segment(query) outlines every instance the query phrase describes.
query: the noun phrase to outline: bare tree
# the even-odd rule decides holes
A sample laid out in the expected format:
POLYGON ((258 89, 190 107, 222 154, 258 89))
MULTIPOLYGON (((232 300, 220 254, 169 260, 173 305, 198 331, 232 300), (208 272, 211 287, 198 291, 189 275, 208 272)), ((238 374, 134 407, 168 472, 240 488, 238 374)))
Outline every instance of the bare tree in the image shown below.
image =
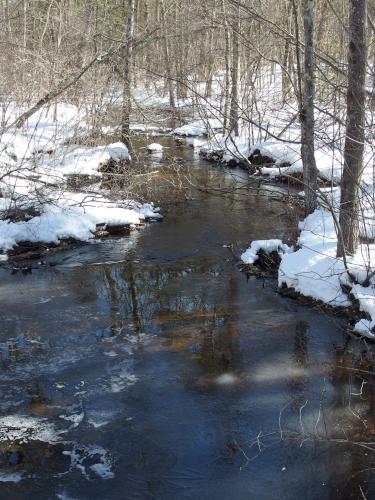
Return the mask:
POLYGON ((231 104, 230 111, 230 129, 237 137, 239 134, 239 94, 239 81, 240 47, 239 41, 240 31, 240 6, 236 4, 235 8, 232 34, 232 65, 231 69, 232 81, 231 104))
POLYGON ((343 178, 342 176, 339 224, 340 228, 338 241, 337 256, 341 258, 344 254, 353 255, 358 245, 359 231, 359 190, 361 177, 363 169, 363 162, 365 130, 366 75, 367 55, 367 46, 366 42, 367 32, 367 0, 350 0, 349 33, 348 76, 346 137, 345 142, 343 178))
POLYGON ((171 70, 172 66, 170 56, 170 52, 169 43, 167 35, 167 25, 165 5, 164 0, 159 0, 160 2, 161 18, 163 34, 163 48, 165 61, 166 75, 166 83, 168 88, 169 98, 169 104, 172 111, 175 107, 174 83, 171 70))
POLYGON ((315 77, 314 54, 314 9, 315 5, 314 0, 303 0, 304 26, 304 64, 303 93, 300 117, 301 123, 301 153, 303 165, 303 177, 305 189, 305 211, 306 215, 310 214, 316 209, 317 201, 317 170, 314 149, 314 135, 315 131, 314 120, 315 77))
POLYGON ((131 104, 132 77, 131 73, 132 67, 133 47, 135 12, 135 0, 128 0, 128 4, 127 23, 125 33, 125 39, 123 63, 123 97, 122 112, 121 135, 121 140, 129 147, 130 124, 131 104))

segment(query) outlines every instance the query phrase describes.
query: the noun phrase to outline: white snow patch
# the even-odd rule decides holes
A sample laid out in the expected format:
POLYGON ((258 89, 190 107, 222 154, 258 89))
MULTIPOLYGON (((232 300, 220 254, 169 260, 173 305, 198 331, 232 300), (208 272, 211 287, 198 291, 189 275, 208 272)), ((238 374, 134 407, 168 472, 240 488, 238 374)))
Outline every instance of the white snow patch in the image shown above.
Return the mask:
POLYGON ((223 127, 222 123, 219 119, 213 118, 209 118, 204 120, 202 119, 196 120, 180 127, 178 127, 171 132, 172 135, 187 136, 204 136, 210 133, 210 131, 215 130, 221 129, 223 127))
POLYGON ((71 450, 64 450, 63 453, 65 456, 69 456, 71 461, 70 470, 78 469, 86 479, 90 479, 89 470, 91 470, 95 475, 100 477, 103 479, 110 479, 114 477, 114 473, 112 471, 112 461, 107 451, 103 447, 96 445, 81 446, 77 445, 71 450), (96 463, 92 463, 94 459, 96 463))
POLYGON ((42 214, 25 222, 10 222, 6 220, 0 220, 0 248, 4 251, 10 250, 21 241, 41 242, 58 244, 61 239, 72 238, 82 241, 88 241, 93 238, 97 225, 105 224, 110 225, 136 225, 142 223, 147 218, 162 219, 158 209, 149 204, 138 204, 131 201, 113 202, 102 196, 94 196, 83 193, 73 193, 65 192, 56 201, 44 205, 42 214))
POLYGON ((194 137, 188 137, 186 140, 187 145, 188 145, 193 148, 198 149, 204 147, 206 143, 205 142, 194 137))
POLYGON ((354 328, 355 331, 371 339, 375 339, 375 284, 374 276, 370 280, 369 286, 362 285, 375 268, 375 244, 360 244, 354 256, 347 257, 348 270, 358 283, 353 284, 346 270, 342 259, 336 257, 337 243, 337 237, 332 213, 324 208, 319 208, 305 219, 300 225, 301 232, 298 241, 301 248, 294 252, 283 255, 280 265, 278 278, 280 287, 285 286, 292 288, 303 295, 333 306, 340 306, 347 307, 351 305, 350 299, 342 289, 342 284, 351 287, 351 293, 358 302, 361 311, 367 314, 371 319, 362 319, 357 322, 354 328))
POLYGON ((292 253, 285 254, 282 258, 279 270, 279 286, 285 285, 304 295, 334 306, 350 306, 347 295, 341 290, 340 277, 344 272, 343 260, 336 259, 337 238, 331 213, 323 209, 319 209, 306 218, 304 222, 300 224, 301 233, 298 242, 302 248, 292 253))
POLYGON ((281 239, 271 239, 269 240, 256 240, 252 242, 250 247, 241 255, 241 260, 246 264, 254 264, 258 259, 258 251, 262 250, 267 253, 270 253, 274 251, 278 252, 280 256, 284 255, 286 253, 290 253, 294 250, 287 245, 282 243, 281 239))
POLYGON ((147 150, 152 153, 159 153, 163 151, 163 146, 160 144, 156 143, 152 143, 147 146, 147 150))

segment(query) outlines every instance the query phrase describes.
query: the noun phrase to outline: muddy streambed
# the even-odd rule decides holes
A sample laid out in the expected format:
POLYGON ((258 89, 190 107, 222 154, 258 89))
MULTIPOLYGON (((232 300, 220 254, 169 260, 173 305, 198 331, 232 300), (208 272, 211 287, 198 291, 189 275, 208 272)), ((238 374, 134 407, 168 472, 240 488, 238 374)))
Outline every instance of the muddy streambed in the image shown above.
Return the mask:
MULTIPOLYGON (((248 278, 238 270, 238 263, 223 245, 234 244, 235 251, 244 250, 252 239, 275 237, 287 239, 293 225, 283 204, 271 199, 231 194, 222 198, 198 191, 174 192, 181 179, 177 173, 167 176, 152 175, 156 198, 166 199, 163 224, 152 224, 123 238, 104 241, 59 254, 53 267, 41 267, 26 275, 1 269, 0 301, 1 352, 0 391, 0 499, 189 499, 358 498, 375 496, 374 461, 370 442, 375 431, 375 400, 372 349, 345 334, 346 321, 303 306, 277 295, 273 282, 248 278)), ((233 183, 233 174, 243 177, 245 173, 221 170, 204 163, 188 148, 172 148, 164 152, 183 158, 182 168, 188 169, 191 181, 222 187, 233 183)), ((155 157, 149 168, 157 171, 161 165, 155 157)), ((170 146, 174 143, 166 138, 159 140, 170 146)))

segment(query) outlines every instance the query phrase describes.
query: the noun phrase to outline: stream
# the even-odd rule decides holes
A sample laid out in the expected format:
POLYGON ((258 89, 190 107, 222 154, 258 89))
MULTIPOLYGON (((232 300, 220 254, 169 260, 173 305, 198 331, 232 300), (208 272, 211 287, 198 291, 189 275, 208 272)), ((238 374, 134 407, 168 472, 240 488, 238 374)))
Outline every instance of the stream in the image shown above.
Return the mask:
MULTIPOLYGON (((261 280, 240 272, 237 261, 224 245, 233 244, 237 253, 246 249, 253 239, 280 238, 287 240, 296 222, 290 221, 284 204, 270 198, 233 193, 220 197, 193 189, 174 203, 162 204, 173 193, 173 175, 167 180, 155 174, 153 181, 165 220, 132 232, 129 236, 95 243, 55 255, 53 266, 40 266, 30 274, 1 269, 0 308, 0 499, 122 499, 203 500, 364 498, 375 498, 374 457, 371 447, 361 446, 375 435, 375 396, 373 372, 372 348, 347 335, 347 319, 325 313, 278 295, 274 280, 261 280)), ((196 183, 224 187, 233 183, 233 176, 245 180, 245 172, 216 168, 201 160, 190 147, 175 148, 170 138, 159 139, 184 161, 180 168, 187 168, 196 183)), ((158 160, 150 162, 150 169, 158 170, 158 160)))

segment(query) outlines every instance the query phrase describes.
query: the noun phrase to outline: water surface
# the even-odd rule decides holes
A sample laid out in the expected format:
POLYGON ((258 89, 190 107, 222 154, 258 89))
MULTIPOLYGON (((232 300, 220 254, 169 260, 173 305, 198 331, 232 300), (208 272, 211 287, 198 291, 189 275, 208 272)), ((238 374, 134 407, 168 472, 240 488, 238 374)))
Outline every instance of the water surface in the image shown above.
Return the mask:
MULTIPOLYGON (((346 320, 301 305, 277 295, 274 282, 245 277, 225 245, 233 244, 235 254, 246 248, 251 240, 273 237, 288 238, 292 225, 285 205, 268 198, 233 194, 219 197, 192 189, 176 192, 171 183, 181 182, 177 174, 162 176, 155 175, 155 198, 165 200, 163 224, 151 224, 127 237, 95 243, 54 257, 53 266, 40 266, 28 275, 2 270, 0 290, 1 363, 0 382, 0 498, 29 499, 225 499, 374 498, 373 455, 370 442, 375 431, 374 404, 372 348, 346 335, 346 320)), ((181 157, 195 183, 225 187, 233 183, 233 174, 200 162, 190 148, 172 148, 164 153, 181 157)), ((152 168, 160 166, 156 158, 152 168)), ((241 171, 233 173, 243 179, 241 171)))

